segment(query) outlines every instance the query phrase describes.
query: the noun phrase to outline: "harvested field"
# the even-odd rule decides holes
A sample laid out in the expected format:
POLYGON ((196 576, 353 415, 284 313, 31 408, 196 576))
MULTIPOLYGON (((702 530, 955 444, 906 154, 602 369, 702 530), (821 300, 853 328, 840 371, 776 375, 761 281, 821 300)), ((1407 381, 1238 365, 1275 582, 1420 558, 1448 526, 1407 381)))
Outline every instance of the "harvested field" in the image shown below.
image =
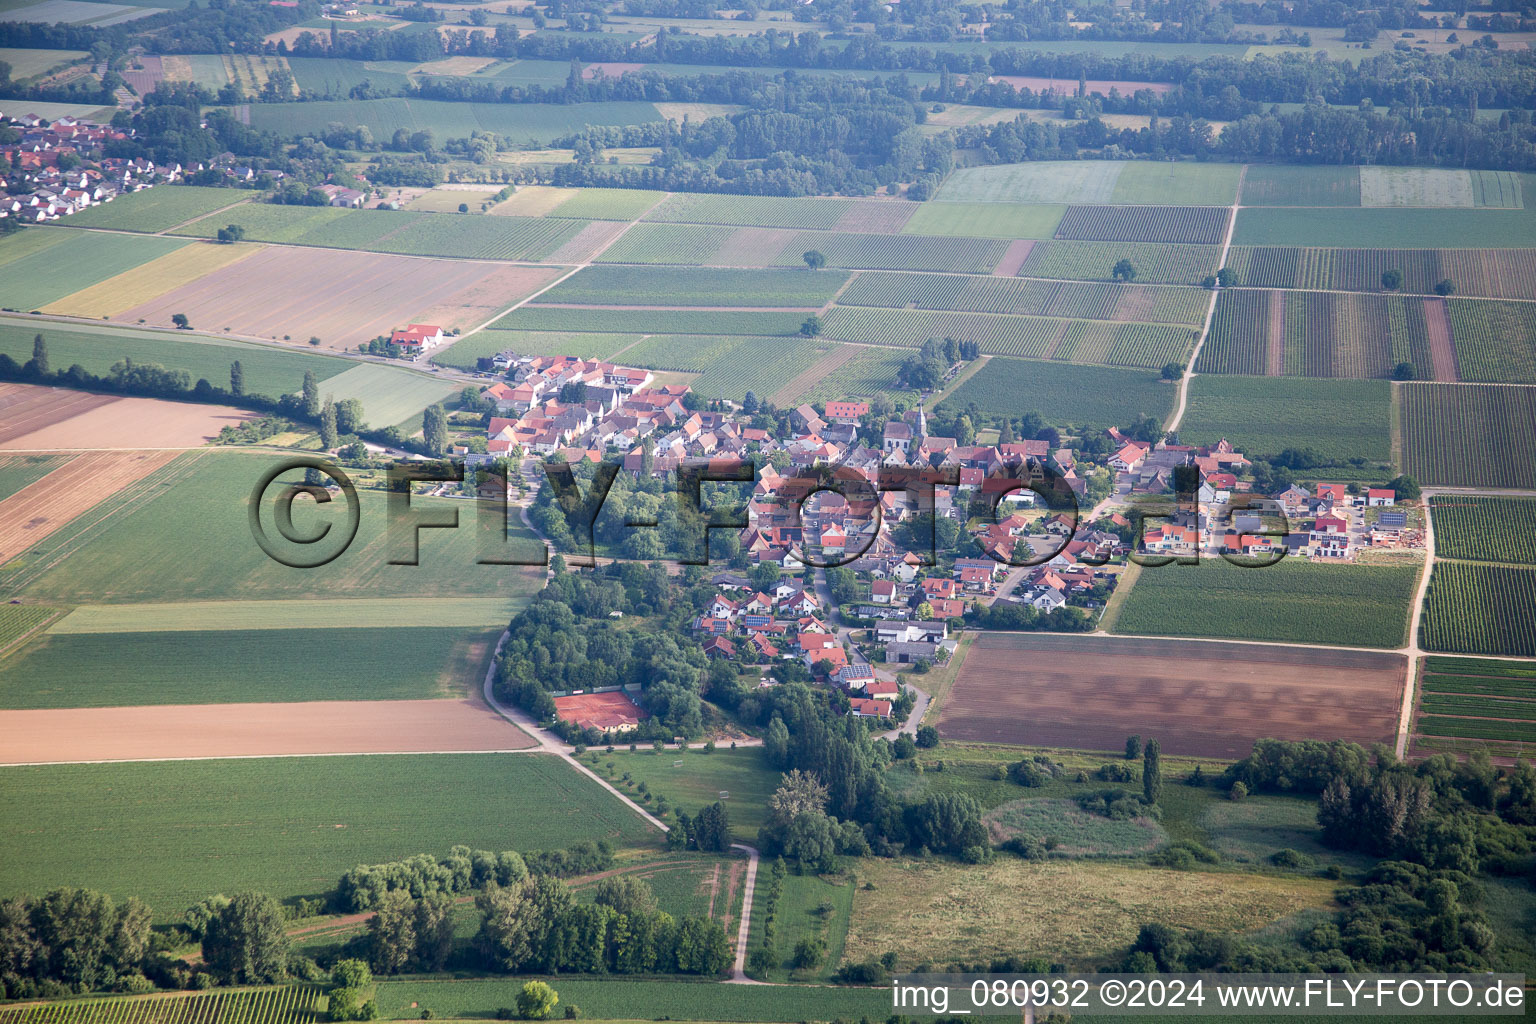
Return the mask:
POLYGON ((482 285, 506 270, 489 264, 340 251, 270 248, 122 313, 120 319, 141 319, 166 327, 175 313, 185 313, 195 327, 206 330, 229 330, 243 335, 279 339, 289 336, 299 344, 316 335, 327 349, 348 349, 415 319, 426 309, 440 308, 450 297, 482 285))
POLYGON ((0 431, 0 449, 23 450, 90 449, 126 450, 156 448, 196 447, 217 436, 224 425, 240 425, 256 414, 230 407, 173 402, 141 398, 114 398, 28 385, 0 384, 0 408, 6 412, 7 425, 0 431))
POLYGON ((114 401, 113 397, 66 390, 0 382, 0 446, 8 446, 12 442, 61 421, 114 401))
POLYGON ((491 215, 545 216, 576 195, 576 190, 548 186, 528 185, 520 188, 509 198, 491 209, 491 215))
POLYGON ((1247 754, 1256 738, 1347 739, 1365 744, 1389 740, 1394 733, 1407 662, 1395 654, 1183 641, 981 633, 976 638, 938 723, 942 735, 950 739, 1099 750, 1119 750, 1128 734, 1156 735, 1170 754, 1236 758, 1247 754))
POLYGON ((151 473, 174 457, 173 452, 139 452, 135 453, 97 453, 80 456, 0 501, 0 563, 6 562, 33 544, 43 539, 129 484, 151 473))
POLYGON ((491 268, 489 273, 466 287, 444 298, 440 303, 412 316, 415 321, 440 325, 447 331, 457 330, 466 331, 487 322, 508 306, 543 287, 555 279, 563 271, 553 267, 500 266, 491 268))
POLYGON ((507 751, 532 747, 536 741, 475 699, 415 701, 348 701, 0 711, 0 733, 8 737, 0 751, 0 764, 12 764, 377 753, 478 752, 507 751))
POLYGON ((211 243, 194 243, 62 298, 42 308, 42 312, 97 318, 107 318, 155 299, 173 290, 192 283, 205 275, 255 254, 263 246, 246 244, 226 245, 211 243))
POLYGON ((1035 244, 1033 240, 1020 239, 1012 241, 1001 259, 992 272, 994 276, 1005 277, 1013 277, 1018 275, 1035 244))

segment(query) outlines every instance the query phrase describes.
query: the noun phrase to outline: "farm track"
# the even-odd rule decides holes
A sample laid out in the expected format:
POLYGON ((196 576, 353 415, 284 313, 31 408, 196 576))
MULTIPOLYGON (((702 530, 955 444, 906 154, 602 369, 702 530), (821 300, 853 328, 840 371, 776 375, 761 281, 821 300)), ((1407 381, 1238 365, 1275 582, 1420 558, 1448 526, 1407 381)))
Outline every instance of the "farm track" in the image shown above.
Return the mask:
MULTIPOLYGON (((1176 431, 1187 409, 1190 382, 1195 375, 1195 368, 1205 344, 1210 335, 1220 288, 1212 290, 1204 324, 1196 344, 1190 355, 1179 385, 1178 402, 1174 413, 1166 427, 1167 431, 1176 431)), ((1217 264, 1218 268, 1225 267, 1230 251, 1234 232, 1241 209, 1241 193, 1248 166, 1244 165, 1237 182, 1236 197, 1228 212, 1226 230, 1217 264)))
POLYGON ((1445 299, 1425 299, 1424 311, 1433 370, 1433 379, 1440 382, 1459 382, 1459 374, 1452 330, 1445 299))

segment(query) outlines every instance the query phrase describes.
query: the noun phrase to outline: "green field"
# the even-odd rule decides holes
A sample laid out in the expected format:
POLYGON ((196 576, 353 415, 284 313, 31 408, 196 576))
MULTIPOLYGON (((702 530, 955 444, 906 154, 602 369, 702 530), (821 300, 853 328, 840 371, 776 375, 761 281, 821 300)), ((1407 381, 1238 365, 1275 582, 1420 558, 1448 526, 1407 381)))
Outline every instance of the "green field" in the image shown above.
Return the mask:
POLYGON ((1109 202, 1114 204, 1175 205, 1205 206, 1230 205, 1236 201, 1239 180, 1244 168, 1236 164, 1159 161, 1132 161, 1125 165, 1118 176, 1109 202))
POLYGON ((1232 242, 1237 245, 1384 248, 1411 247, 1432 239, 1445 248, 1492 248, 1529 246, 1536 235, 1536 211, 1477 209, 1288 209, 1255 207, 1240 210, 1232 242))
POLYGON ((5 650, 21 638, 32 632, 59 613, 59 609, 36 605, 20 605, 6 604, 0 606, 0 651, 5 650))
POLYGON ((645 216, 646 221, 769 227, 832 229, 852 205, 848 200, 815 198, 805 199, 769 196, 719 195, 704 193, 680 193, 672 195, 645 216))
POLYGON ((1036 243, 1021 269, 1020 276, 1091 281, 1111 281, 1114 265, 1122 258, 1129 259, 1136 270, 1138 283, 1197 284, 1216 270, 1221 247, 1213 245, 1187 245, 1065 240, 1036 243))
POLYGON ((1059 204, 1034 205, 981 202, 966 203, 948 202, 922 204, 902 228, 902 234, 1011 239, 1047 239, 1052 237, 1067 207, 1059 204))
POLYGON ((897 390, 896 379, 902 362, 910 353, 874 348, 859 348, 853 356, 816 381, 807 395, 798 397, 814 402, 840 399, 850 397, 873 397, 877 392, 897 390))
POLYGON ((1043 161, 967 168, 954 172, 936 194, 935 199, 942 202, 1039 203, 1068 203, 1085 204, 1109 202, 1126 163, 1112 161, 1043 161))
MULTIPOLYGON (((882 989, 784 985, 756 986, 683 981, 612 979, 593 980, 562 977, 550 979, 563 1004, 579 1005, 582 1017, 617 1021, 648 1020, 800 1022, 835 1018, 853 1020, 863 1017, 883 1020, 890 1008, 890 994, 882 989)), ((406 980, 381 982, 378 987, 379 1012, 385 1019, 419 1019, 422 1007, 431 1009, 435 1018, 492 1019, 497 1008, 515 1005, 515 996, 526 978, 514 978, 437 981, 406 980)))
POLYGON ((1398 384, 1394 389, 1402 453, 1402 468, 1422 485, 1536 488, 1536 455, 1529 446, 1509 443, 1511 438, 1528 436, 1536 431, 1536 390, 1530 387, 1415 383, 1398 384))
POLYGON ((173 251, 186 244, 185 240, 154 237, 68 230, 52 227, 34 227, 0 241, 0 307, 28 312, 89 286, 173 251), (38 245, 30 236, 58 232, 64 236, 62 240, 31 251, 21 248, 22 258, 8 258, 9 247, 38 245))
POLYGON ((1536 665, 1530 662, 1431 656, 1425 659, 1415 726, 1415 750, 1464 752, 1481 747, 1496 755, 1522 757, 1528 744, 1536 741, 1536 665))
POLYGON ((1360 177, 1358 168, 1321 165, 1249 165, 1243 177, 1241 201, 1244 206, 1274 207, 1358 207, 1360 203, 1360 177))
POLYGON ((426 602, 403 599, 314 599, 299 601, 254 600, 164 603, 133 605, 80 605, 49 629, 50 635, 152 632, 160 633, 188 630, 327 630, 380 627, 385 624, 397 624, 409 628, 497 626, 506 624, 524 602, 518 597, 439 598, 426 602))
POLYGON ((1479 300, 1453 299, 1445 304, 1451 326, 1459 378, 1463 380, 1497 383, 1536 383, 1536 304, 1479 300))
POLYGON ((942 310, 1033 315, 1203 325, 1210 294, 1202 288, 1155 288, 1130 285, 963 275, 923 274, 872 271, 860 273, 837 300, 839 305, 942 310))
POLYGON ((234 189, 164 185, 119 196, 110 203, 86 209, 71 216, 69 224, 75 227, 98 227, 137 232, 156 232, 165 230, 250 198, 252 193, 234 189))
POLYGON ((1235 272, 1238 285, 1250 287, 1362 291, 1380 291, 1382 273, 1392 269, 1402 273, 1402 293, 1428 295, 1440 281, 1450 280, 1461 295, 1501 298, 1536 298, 1536 248, 1453 249, 1399 248, 1302 248, 1278 246, 1246 246, 1234 244, 1229 251, 1227 267, 1235 272))
POLYGON ((189 372, 193 379, 205 378, 217 386, 228 388, 231 362, 241 361, 247 393, 275 396, 300 390, 305 372, 312 369, 321 381, 335 377, 356 364, 352 361, 271 345, 260 345, 182 332, 137 330, 125 327, 69 324, 0 316, 0 352, 22 363, 31 358, 34 338, 40 332, 45 338, 52 367, 57 371, 78 363, 91 373, 104 375, 125 357, 142 364, 152 363, 189 372))
MULTIPOLYGON (((267 557, 252 537, 247 508, 248 496, 264 472, 286 461, 270 456, 215 451, 181 458, 111 499, 132 503, 104 523, 88 513, 11 562, 2 581, 14 590, 24 587, 29 599, 98 604, 262 598, 347 597, 478 597, 517 592, 526 578, 514 567, 475 564, 481 553, 472 503, 415 498, 412 507, 458 509, 461 528, 422 530, 419 565, 389 565, 385 494, 360 488, 359 533, 344 553, 323 568, 291 569, 267 557)), ((308 498, 294 501, 295 530, 310 533, 333 521, 339 536, 344 516, 339 498, 327 508, 310 507, 308 498)), ((538 557, 535 541, 519 527, 514 530, 515 548, 525 557, 538 557)), ((271 508, 264 502, 263 521, 272 537, 271 508)), ((276 484, 268 490, 269 500, 281 490, 276 484)))
POLYGON ((749 390, 766 397, 787 384, 833 348, 835 343, 823 340, 812 341, 797 338, 752 337, 732 335, 654 335, 625 351, 622 358, 627 365, 673 371, 701 373, 691 384, 701 395, 741 400, 749 390))
POLYGON ((850 275, 833 271, 785 270, 744 270, 717 268, 696 269, 595 265, 583 269, 539 297, 539 302, 554 303, 671 306, 819 307, 828 302, 850 275))
MULTIPOLYGON (((1420 642, 1428 649, 1458 653, 1536 657, 1536 569, 1437 560, 1426 596, 1420 642)), ((1536 739, 1536 725, 1532 726, 1532 739, 1536 739)))
POLYGON ((1209 557, 1196 566, 1170 565, 1142 569, 1113 629, 1123 634, 1228 638, 1301 643, 1394 648, 1404 643, 1409 609, 1420 569, 1416 566, 1325 565, 1288 559, 1266 568, 1243 567, 1209 557))
POLYGON ((495 322, 497 329, 562 333, 598 333, 637 332, 661 334, 711 334, 728 333, 763 336, 798 334, 808 312, 788 312, 729 310, 610 309, 590 307, 562 307, 538 305, 521 307, 495 322))
POLYGON ((455 843, 490 850, 560 848, 582 839, 610 838, 619 845, 648 844, 655 834, 634 812, 556 758, 537 754, 467 754, 459 755, 395 755, 12 767, 0 769, 0 817, 7 822, 6 855, 0 862, 0 893, 39 893, 58 885, 77 885, 145 899, 161 921, 179 917, 181 910, 210 894, 254 889, 283 898, 326 892, 348 868, 429 852, 442 855, 455 843))
POLYGON ((322 382, 321 389, 322 397, 328 396, 338 401, 354 397, 362 402, 365 422, 377 428, 397 424, 417 417, 425 407, 440 401, 459 390, 454 382, 437 379, 398 367, 374 363, 362 363, 322 382))
POLYGON ((1223 207, 1166 206, 1106 207, 1100 206, 1073 206, 1063 217, 1055 235, 1058 239, 1126 243, 1189 244, 1218 245, 1224 240, 1229 211, 1223 207))
POLYGON ((0 499, 6 498, 68 462, 74 456, 66 455, 33 455, 0 456, 0 499))
POLYGON ((345 96, 354 88, 366 82, 379 89, 405 89, 410 83, 410 78, 405 74, 371 66, 360 61, 338 58, 289 56, 288 63, 301 90, 323 96, 334 95, 345 96))
POLYGON ((438 140, 467 137, 474 131, 489 131, 514 144, 544 143, 591 125, 628 125, 662 120, 654 105, 644 102, 598 102, 575 104, 531 104, 465 103, 416 99, 390 98, 367 100, 319 101, 301 104, 251 104, 251 128, 276 132, 286 138, 321 135, 330 123, 367 126, 376 139, 389 139, 397 129, 431 131, 438 140))
POLYGON ((650 791, 691 816, 701 808, 720 799, 722 790, 728 794, 725 801, 734 840, 755 845, 758 828, 764 823, 768 800, 780 780, 780 773, 768 766, 761 747, 733 749, 718 749, 708 754, 699 750, 657 752, 649 750, 634 752, 622 749, 611 754, 595 751, 587 757, 593 768, 627 793, 643 781, 650 791), (626 782, 622 777, 627 773, 631 778, 626 782), (605 767, 611 760, 613 769, 605 767))
POLYGON ((319 989, 308 985, 290 985, 281 987, 177 995, 171 1002, 156 998, 111 998, 68 1003, 40 1003, 0 1009, 0 1024, 104 1024, 108 1019, 120 1024, 197 1024, 214 1020, 228 1024, 311 1024, 320 1019, 319 989))
POLYGON ((509 331, 505 330, 483 330, 467 336, 430 357, 433 363, 470 370, 477 369, 477 359, 490 357, 506 349, 522 354, 551 355, 572 355, 584 358, 606 359, 642 338, 640 334, 623 334, 509 331))
POLYGON ((7 48, 0 49, 0 59, 11 66, 10 76, 13 81, 20 82, 47 72, 57 66, 86 58, 91 55, 86 51, 50 49, 7 48))
POLYGON ((1155 373, 994 357, 989 363, 950 394, 941 404, 944 409, 961 411, 973 403, 986 415, 1012 417, 1037 410, 1048 423, 1107 426, 1130 424, 1139 412, 1165 419, 1177 394, 1174 389, 1158 381, 1155 373))
MULTIPOLYGON (((858 878, 848 875, 787 874, 783 880, 781 891, 774 905, 774 947, 778 955, 778 965, 764 972, 754 972, 752 977, 765 981, 829 981, 844 952, 850 918, 858 878), (818 968, 793 968, 792 956, 795 946, 804 939, 820 939, 825 945, 826 953, 818 968)), ((760 872, 757 899, 764 902, 755 903, 749 948, 761 946, 765 921, 768 878, 760 872)))
POLYGON ((803 253, 814 249, 823 253, 829 266, 855 269, 947 271, 961 273, 989 273, 1006 252, 1008 243, 1000 239, 978 239, 957 237, 804 232, 795 236, 770 263, 776 266, 803 266, 803 253))
MULTIPOLYGON (((706 225, 641 223, 633 226, 607 248, 596 260, 601 263, 656 264, 706 264, 734 232, 734 228, 706 225)), ((765 260, 772 254, 763 253, 765 260)))
POLYGON ((0 662, 0 708, 102 707, 171 704, 418 699, 460 696, 466 682, 481 675, 490 646, 503 627, 418 628, 404 624, 398 627, 331 629, 322 628, 110 633, 44 635, 0 662))
MULTIPOLYGON (((261 202, 253 202, 235 211, 229 211, 217 217, 189 224, 177 229, 173 234, 200 237, 215 237, 218 229, 234 221, 241 226, 249 240, 292 243, 312 232, 318 232, 326 225, 345 218, 358 211, 329 207, 292 206, 261 202)), ((388 211, 368 211, 374 213, 388 211)))
POLYGON ((1464 560, 1536 566, 1536 499, 1455 495, 1438 495, 1430 499, 1437 557, 1464 560))
POLYGON ((651 190, 625 189, 584 188, 577 191, 546 216, 600 220, 632 220, 640 216, 662 199, 666 193, 651 190))
POLYGON ((1224 436, 1251 458, 1277 455, 1286 448, 1309 448, 1341 468, 1357 457, 1376 465, 1390 464, 1392 455, 1391 422, 1391 385, 1384 381, 1315 380, 1201 374, 1190 382, 1189 404, 1178 434, 1184 443, 1213 444, 1224 436))

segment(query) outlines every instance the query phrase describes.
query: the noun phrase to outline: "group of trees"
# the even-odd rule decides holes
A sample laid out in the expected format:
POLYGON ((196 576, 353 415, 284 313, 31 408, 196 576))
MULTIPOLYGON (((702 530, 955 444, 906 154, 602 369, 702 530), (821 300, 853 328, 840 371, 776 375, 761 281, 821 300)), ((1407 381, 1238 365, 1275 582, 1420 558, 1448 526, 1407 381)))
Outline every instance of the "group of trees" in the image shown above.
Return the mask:
POLYGON ((445 858, 422 854, 399 861, 373 865, 357 865, 340 878, 332 900, 341 912, 367 911, 379 907, 388 895, 402 891, 416 897, 439 894, 453 895, 497 885, 507 886, 532 875, 567 876, 600 872, 612 866, 613 850, 607 840, 581 841, 563 850, 520 853, 513 851, 491 852, 456 845, 445 858))

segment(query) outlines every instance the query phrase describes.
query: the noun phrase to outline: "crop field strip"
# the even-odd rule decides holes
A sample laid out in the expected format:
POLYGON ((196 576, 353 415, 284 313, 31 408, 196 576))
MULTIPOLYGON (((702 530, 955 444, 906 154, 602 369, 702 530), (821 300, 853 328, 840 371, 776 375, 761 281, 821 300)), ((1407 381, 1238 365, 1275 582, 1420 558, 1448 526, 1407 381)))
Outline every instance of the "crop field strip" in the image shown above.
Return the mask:
POLYGON ((1427 752, 1446 750, 1463 753, 1480 747, 1497 756, 1522 756, 1525 744, 1536 742, 1536 663, 1485 659, 1430 656, 1424 659, 1418 714, 1414 724, 1415 748, 1427 752))
POLYGON ((1137 270, 1137 280, 1141 282, 1194 285, 1215 272, 1222 247, 1218 245, 1186 245, 1055 240, 1035 244, 1020 270, 1020 276, 1037 278, 1111 282, 1113 268, 1119 259, 1128 258, 1137 270))
MULTIPOLYGON (((63 236, 60 241, 24 253, 24 258, 0 263, 0 307, 31 311, 172 252, 188 243, 184 239, 43 227, 21 232, 22 236, 58 232, 63 236)), ((0 242, 0 254, 4 254, 13 242, 0 242)))
POLYGON ((1060 240, 1219 245, 1224 239, 1229 211, 1227 207, 1073 206, 1063 216, 1054 237, 1060 240))
POLYGON ((697 193, 676 193, 644 215, 644 221, 658 222, 796 228, 834 229, 852 206, 852 200, 815 198, 801 199, 797 198, 697 193))
POLYGON ((1410 382, 1395 386, 1402 455, 1402 469, 1422 485, 1511 488, 1526 489, 1536 487, 1536 455, 1529 445, 1510 441, 1536 436, 1536 387, 1410 382))
POLYGON ((1202 326, 1209 295, 1204 290, 1006 278, 869 271, 860 273, 836 301, 840 305, 1047 316, 1165 323, 1202 326))
POLYGON ((614 333, 628 331, 661 334, 715 334, 726 333, 767 336, 796 334, 812 308, 789 312, 705 309, 615 308, 530 304, 519 308, 496 322, 497 329, 554 332, 585 332, 614 333))
POLYGON ((464 337, 446 349, 431 355, 431 363, 468 370, 478 369, 478 359, 491 357, 504 350, 530 355, 573 355, 581 358, 608 359, 642 339, 642 334, 625 334, 513 331, 497 329, 485 329, 464 337))
POLYGON ((1158 382, 1154 375, 1143 371, 1011 358, 991 358, 982 371, 966 379, 940 403, 940 408, 962 411, 973 402, 985 412, 1012 417, 1023 411, 1037 411, 1050 422, 1102 426, 1132 421, 1138 413, 1165 418, 1175 397, 1174 390, 1158 382))
POLYGON ((159 994, 142 997, 53 1002, 0 1008, 0 1024, 311 1024, 323 1018, 316 1010, 322 990, 311 985, 289 985, 280 987, 196 993, 159 994))
POLYGON ((594 265, 584 268, 538 298, 539 303, 616 304, 644 306, 801 307, 820 307, 831 300, 850 275, 834 271, 782 270, 742 270, 722 268, 679 268, 594 265))
POLYGON ((1429 295, 1439 281, 1451 279, 1460 295, 1493 298, 1536 299, 1536 248, 1442 249, 1381 248, 1377 249, 1232 245, 1226 265, 1235 272, 1238 286, 1269 288, 1375 292, 1381 289, 1381 274, 1388 270, 1399 270, 1403 276, 1402 292, 1429 295))
POLYGON ((954 237, 800 232, 771 263, 776 266, 793 266, 803 263, 803 252, 817 250, 824 254, 829 266, 856 269, 885 270, 924 270, 982 274, 990 272, 1007 250, 1009 242, 999 239, 979 239, 954 237))
POLYGON ((138 232, 160 232, 249 199, 252 193, 226 188, 163 185, 158 187, 118 196, 111 202, 82 210, 70 217, 69 224, 73 227, 96 227, 138 232))
POLYGON ((262 246, 253 244, 222 245, 194 242, 53 302, 42 308, 42 312, 104 319, 149 301, 225 266, 255 254, 262 246))
POLYGON ((1463 495, 1434 495, 1429 506, 1434 525, 1436 558, 1536 566, 1536 498, 1502 497, 1463 495))
POLYGON ((1401 208, 1303 208, 1245 207, 1239 211, 1232 244, 1252 246, 1302 246, 1403 249, 1434 239, 1447 248, 1515 248, 1529 246, 1536 229, 1536 210, 1401 208))
POLYGON ((1420 639, 1426 649, 1456 653, 1508 655, 1536 658, 1536 568, 1521 568, 1465 562, 1436 561, 1426 595, 1420 639))
POLYGON ((1359 169, 1355 167, 1341 167, 1325 165, 1249 165, 1243 178, 1240 201, 1245 206, 1302 207, 1359 207, 1361 195, 1359 169))

